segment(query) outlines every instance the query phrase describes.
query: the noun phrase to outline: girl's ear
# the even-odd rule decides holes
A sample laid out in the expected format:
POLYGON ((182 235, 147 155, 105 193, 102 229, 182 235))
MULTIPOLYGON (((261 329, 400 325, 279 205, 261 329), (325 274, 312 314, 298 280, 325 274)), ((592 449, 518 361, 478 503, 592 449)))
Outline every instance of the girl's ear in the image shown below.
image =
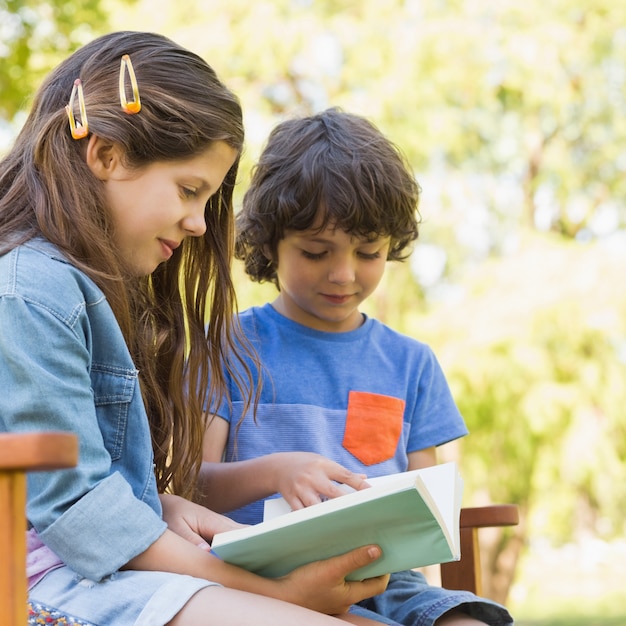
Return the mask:
POLYGON ((121 166, 121 150, 117 145, 96 135, 90 135, 86 152, 86 163, 96 177, 104 182, 109 179, 117 167, 121 166))

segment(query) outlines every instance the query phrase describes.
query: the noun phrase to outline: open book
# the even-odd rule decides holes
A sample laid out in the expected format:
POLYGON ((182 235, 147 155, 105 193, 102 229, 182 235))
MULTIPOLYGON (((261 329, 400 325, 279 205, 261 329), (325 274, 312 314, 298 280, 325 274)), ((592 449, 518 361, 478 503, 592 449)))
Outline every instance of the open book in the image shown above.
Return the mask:
MULTIPOLYGON (((212 550, 225 561, 267 577, 279 577, 304 564, 341 554, 363 545, 378 544, 384 553, 378 560, 351 573, 347 579, 357 580, 432 564, 452 561, 460 559, 459 534, 459 521, 462 492, 462 482, 455 463, 446 463, 428 468, 367 480, 372 486, 300 510, 287 512, 252 526, 216 534, 212 543, 212 550)), ((268 501, 270 508, 289 508, 281 498, 268 501)))

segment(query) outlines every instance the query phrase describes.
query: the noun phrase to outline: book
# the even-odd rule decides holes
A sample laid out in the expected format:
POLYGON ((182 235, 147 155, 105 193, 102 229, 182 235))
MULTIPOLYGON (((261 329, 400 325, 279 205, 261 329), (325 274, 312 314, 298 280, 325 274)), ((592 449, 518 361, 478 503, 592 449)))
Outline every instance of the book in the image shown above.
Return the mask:
MULTIPOLYGON (((455 463, 451 462, 422 469, 369 479, 371 487, 330 499, 309 507, 271 517, 258 524, 217 534, 213 538, 212 551, 224 560, 265 577, 279 577, 304 564, 341 554, 363 545, 378 544, 384 553, 378 560, 351 573, 347 580, 359 580, 384 574, 460 559, 459 521, 463 484, 455 463)), ((268 509, 289 509, 278 498, 268 509)))

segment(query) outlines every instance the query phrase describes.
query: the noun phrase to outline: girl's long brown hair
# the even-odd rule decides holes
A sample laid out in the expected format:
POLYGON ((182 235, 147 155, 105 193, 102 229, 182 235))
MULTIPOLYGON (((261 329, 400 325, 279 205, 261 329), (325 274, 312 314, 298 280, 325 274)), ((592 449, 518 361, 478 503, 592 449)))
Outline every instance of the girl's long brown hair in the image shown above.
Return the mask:
MULTIPOLYGON (((142 392, 151 426, 158 488, 191 497, 201 461, 207 399, 216 407, 226 391, 224 371, 234 372, 234 362, 241 360, 234 346, 242 340, 232 318, 236 303, 231 271, 233 248, 233 193, 239 161, 232 166, 218 192, 208 202, 205 212, 207 227, 204 237, 187 237, 169 261, 147 277, 131 277, 120 260, 111 235, 111 225, 102 185, 85 164, 84 150, 87 140, 72 139, 65 109, 76 78, 82 81, 90 132, 114 142, 123 149, 128 167, 140 168, 154 162, 184 159, 200 153, 214 141, 224 141, 241 153, 244 138, 241 107, 236 97, 222 84, 206 61, 158 34, 121 31, 99 38, 77 51, 50 74, 37 93, 30 114, 10 153, 0 162, 0 255, 33 237, 44 236, 102 288, 119 323, 140 376, 142 392), (119 106, 118 83, 120 61, 123 54, 130 55, 139 86, 142 109, 137 115, 128 115, 119 106)), ((246 398, 250 397, 251 382, 235 376, 246 398)))

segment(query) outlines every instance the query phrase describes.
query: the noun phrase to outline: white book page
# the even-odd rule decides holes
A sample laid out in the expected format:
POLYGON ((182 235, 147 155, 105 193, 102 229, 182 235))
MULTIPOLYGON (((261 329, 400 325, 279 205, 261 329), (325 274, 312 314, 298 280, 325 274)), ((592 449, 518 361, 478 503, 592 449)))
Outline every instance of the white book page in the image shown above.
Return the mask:
MULTIPOLYGON (((419 476, 428 493, 433 494, 432 499, 427 494, 423 494, 429 505, 433 504, 440 509, 442 515, 436 515, 439 520, 448 531, 454 528, 454 517, 459 508, 455 508, 456 500, 460 503, 461 493, 457 494, 456 498, 450 498, 444 486, 455 483, 450 479, 450 473, 457 473, 456 463, 448 463, 436 466, 437 470, 433 472, 431 468, 403 472, 365 479, 372 487, 387 484, 391 484, 395 481, 404 482, 412 475, 416 480, 419 476), (445 477, 442 477, 443 466, 448 466, 445 477)), ((265 499, 263 520, 267 521, 291 511, 290 506, 283 497, 265 499)), ((338 486, 347 493, 356 491, 350 487, 342 484, 338 486)), ((454 546, 459 546, 459 540, 457 536, 454 546)))
MULTIPOLYGON (((292 511, 289 505, 285 499, 281 497, 266 499, 264 502, 264 510, 263 521, 268 521, 274 518, 292 511)), ((416 470, 409 472, 403 472, 365 479, 372 487, 384 484, 391 484, 395 480, 405 482, 407 477, 414 476, 416 477, 421 470, 416 470)), ((343 484, 336 485, 347 494, 356 491, 348 485, 343 484)))
POLYGON ((419 471, 419 480, 424 484, 435 505, 431 509, 443 528, 450 543, 454 548, 457 553, 460 545, 460 532, 458 526, 458 517, 462 498, 463 484, 455 463, 445 463, 440 465, 427 468, 419 471), (457 485, 455 491, 451 494, 445 487, 451 484, 457 485), (433 471, 436 467, 438 471, 433 471))

